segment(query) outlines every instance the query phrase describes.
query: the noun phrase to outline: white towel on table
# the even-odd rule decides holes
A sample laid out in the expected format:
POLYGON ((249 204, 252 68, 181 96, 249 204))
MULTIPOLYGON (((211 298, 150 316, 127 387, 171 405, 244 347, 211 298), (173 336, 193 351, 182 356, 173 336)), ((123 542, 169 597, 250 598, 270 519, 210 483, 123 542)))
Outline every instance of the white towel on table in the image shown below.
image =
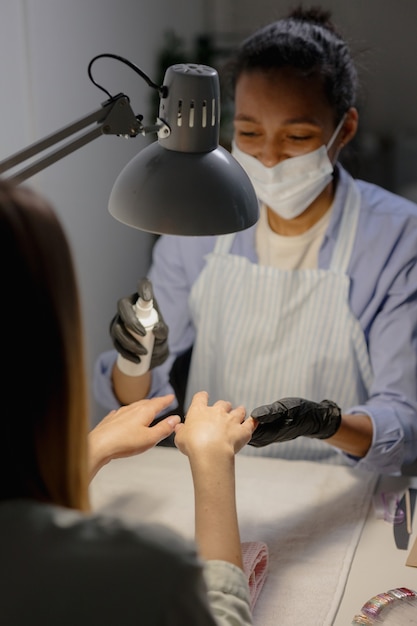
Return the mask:
MULTIPOLYGON (((268 572, 253 610, 254 626, 332 626, 345 588, 352 561, 369 508, 378 476, 370 473, 356 471, 346 466, 326 465, 322 463, 236 455, 236 482, 237 504, 242 544, 255 541, 264 543, 268 548, 268 572)), ((102 469, 92 483, 91 492, 93 507, 117 514, 126 520, 165 523, 191 539, 194 535, 193 486, 187 458, 174 448, 156 448, 138 457, 113 461, 102 469)))
POLYGON ((315 462, 305 462, 258 458, 258 467, 264 463, 263 481, 261 485, 258 471, 255 478, 246 463, 241 465, 239 454, 236 460, 237 484, 237 500, 242 541, 255 538, 268 546, 269 558, 268 576, 264 582, 262 592, 253 610, 255 626, 332 626, 343 594, 353 558, 372 499, 378 475, 364 472, 358 472, 346 466, 327 465, 315 462), (242 482, 246 484, 243 492, 238 489, 242 482))

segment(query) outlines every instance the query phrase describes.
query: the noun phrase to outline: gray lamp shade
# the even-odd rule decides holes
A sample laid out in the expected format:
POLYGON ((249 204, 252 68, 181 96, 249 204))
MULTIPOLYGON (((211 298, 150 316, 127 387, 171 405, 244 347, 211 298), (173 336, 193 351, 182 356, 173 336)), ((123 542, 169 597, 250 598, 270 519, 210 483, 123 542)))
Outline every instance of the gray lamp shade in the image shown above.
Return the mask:
POLYGON ((245 171, 229 152, 218 145, 220 110, 219 82, 216 70, 205 65, 179 64, 168 68, 164 80, 165 95, 161 98, 159 118, 169 129, 169 136, 162 137, 142 150, 130 161, 117 178, 110 195, 109 208, 111 215, 121 222, 144 231, 160 234, 189 235, 215 235, 243 230, 255 224, 259 215, 258 201, 253 187, 245 171))
POLYGON ((109 210, 112 216, 126 224, 144 231, 161 234, 190 235, 212 235, 240 231, 253 225, 258 220, 258 202, 252 185, 245 172, 233 157, 221 146, 210 152, 196 154, 167 150, 155 142, 138 153, 120 173, 112 189, 109 201, 109 210))

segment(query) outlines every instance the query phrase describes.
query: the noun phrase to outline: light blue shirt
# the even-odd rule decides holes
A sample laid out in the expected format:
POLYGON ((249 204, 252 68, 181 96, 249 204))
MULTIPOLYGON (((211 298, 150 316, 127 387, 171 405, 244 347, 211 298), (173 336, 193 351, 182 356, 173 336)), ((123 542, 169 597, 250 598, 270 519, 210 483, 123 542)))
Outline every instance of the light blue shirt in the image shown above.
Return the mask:
MULTIPOLYGON (((351 285, 349 301, 352 312, 359 322, 365 336, 374 377, 368 401, 363 405, 349 408, 348 413, 366 413, 371 417, 374 429, 373 442, 366 456, 361 459, 352 459, 352 463, 362 468, 385 473, 399 473, 403 464, 413 463, 417 456, 417 205, 378 186, 358 180, 357 184, 361 195, 361 207, 356 236, 348 269, 351 285)), ((213 250, 216 237, 192 237, 162 236, 156 242, 153 253, 153 263, 149 274, 160 309, 169 328, 170 357, 163 365, 153 370, 151 396, 172 392, 168 379, 174 359, 194 343, 195 334, 188 307, 188 299, 191 288, 205 265, 205 255, 213 250)), ((330 222, 319 253, 319 268, 328 270, 346 200, 348 175, 339 165, 339 179, 330 222)), ((116 356, 116 351, 109 351, 100 355, 96 364, 94 386, 96 398, 106 408, 111 409, 120 406, 112 391, 110 376, 116 356)), ((255 227, 237 233, 230 253, 243 256, 256 264, 255 235, 255 227)))

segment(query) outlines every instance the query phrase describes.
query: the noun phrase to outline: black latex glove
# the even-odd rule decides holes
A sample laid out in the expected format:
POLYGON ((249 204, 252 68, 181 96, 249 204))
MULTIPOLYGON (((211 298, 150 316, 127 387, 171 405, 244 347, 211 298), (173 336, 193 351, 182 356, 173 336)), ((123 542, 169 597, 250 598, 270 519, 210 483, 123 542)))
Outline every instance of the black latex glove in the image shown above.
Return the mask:
POLYGON ((333 401, 325 400, 319 403, 300 398, 283 398, 271 404, 258 407, 251 412, 251 416, 258 421, 258 425, 253 434, 249 444, 256 447, 261 447, 276 442, 281 442, 291 440, 301 436, 322 439, 326 439, 335 434, 341 424, 341 410, 333 401))
POLYGON ((142 336, 146 334, 144 327, 137 319, 133 306, 139 296, 148 301, 153 298, 153 306, 157 310, 159 318, 158 323, 154 326, 153 331, 155 338, 152 356, 150 365, 150 369, 162 364, 167 358, 169 354, 168 344, 167 340, 168 336, 168 326, 166 325, 153 293, 152 282, 146 278, 142 278, 138 284, 138 291, 130 296, 119 300, 117 306, 117 313, 112 320, 110 326, 110 333, 114 346, 119 354, 133 363, 139 363, 141 355, 146 354, 146 349, 136 338, 131 335, 130 330, 142 336))

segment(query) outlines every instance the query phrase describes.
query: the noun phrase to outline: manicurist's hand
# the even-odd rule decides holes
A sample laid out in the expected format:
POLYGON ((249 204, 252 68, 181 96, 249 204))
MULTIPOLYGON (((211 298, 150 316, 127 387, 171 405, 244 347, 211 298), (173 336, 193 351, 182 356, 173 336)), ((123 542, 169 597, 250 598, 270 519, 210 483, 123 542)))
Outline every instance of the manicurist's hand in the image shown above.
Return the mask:
POLYGON ((134 308, 136 302, 139 296, 146 301, 153 300, 153 306, 157 310, 159 319, 152 331, 155 338, 150 363, 149 370, 140 376, 128 376, 119 369, 116 360, 112 373, 113 390, 121 405, 127 405, 145 398, 149 393, 151 385, 151 370, 165 362, 169 355, 168 336, 169 331, 155 297, 151 280, 142 277, 138 284, 137 292, 119 300, 117 306, 117 312, 110 324, 110 335, 114 346, 120 355, 133 363, 138 364, 147 350, 138 338, 146 334, 145 328, 138 320, 134 308), (135 332, 136 338, 131 334, 135 332))
POLYGON ((142 356, 146 354, 146 350, 139 340, 132 336, 131 332, 141 336, 145 335, 146 331, 142 324, 138 321, 134 308, 134 306, 139 296, 146 301, 153 300, 153 305, 158 313, 159 320, 152 330, 155 340, 150 365, 150 369, 162 364, 167 358, 169 354, 168 343, 168 329, 153 292, 152 282, 146 278, 142 278, 138 284, 138 291, 127 297, 120 299, 117 304, 117 312, 110 324, 110 336, 117 351, 126 359, 136 364, 140 362, 142 356))
POLYGON ((158 414, 170 405, 174 398, 173 393, 161 397, 141 400, 110 412, 89 434, 89 458, 90 478, 91 480, 101 467, 113 459, 131 456, 142 453, 151 448, 174 432, 175 427, 180 421, 180 416, 171 415, 152 426, 150 425, 158 414))
POLYGON ((327 439, 335 435, 341 424, 341 408, 334 402, 326 399, 320 402, 315 402, 302 398, 290 397, 277 400, 271 404, 258 407, 252 410, 251 414, 259 423, 258 427, 251 440, 249 445, 260 447, 273 443, 287 441, 303 436, 320 439, 327 439))

